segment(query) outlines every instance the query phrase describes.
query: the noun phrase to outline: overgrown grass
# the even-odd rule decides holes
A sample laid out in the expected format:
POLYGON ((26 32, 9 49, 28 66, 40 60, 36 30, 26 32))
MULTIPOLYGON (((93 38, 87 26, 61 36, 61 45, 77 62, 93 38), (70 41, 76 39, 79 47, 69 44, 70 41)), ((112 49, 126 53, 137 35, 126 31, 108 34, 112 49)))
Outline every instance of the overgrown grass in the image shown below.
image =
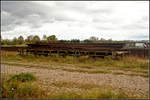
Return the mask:
POLYGON ((45 95, 42 89, 41 90, 39 86, 35 81, 36 77, 33 74, 29 73, 20 73, 22 74, 18 74, 10 76, 10 77, 3 81, 2 88, 2 98, 43 98, 45 95))
POLYGON ((62 81, 56 81, 50 84, 51 85, 57 87, 61 88, 59 89, 61 90, 54 93, 49 93, 51 94, 47 96, 50 98, 61 99, 116 99, 120 98, 118 99, 140 98, 147 98, 148 96, 149 95, 142 96, 132 95, 131 96, 132 92, 129 93, 123 89, 117 89, 111 86, 105 85, 100 85, 85 83, 68 82, 62 81), (66 90, 63 89, 65 88, 66 90))
POLYGON ((83 95, 83 98, 88 98, 93 99, 97 98, 95 99, 102 98, 107 98, 111 99, 124 98, 128 98, 128 96, 123 92, 122 91, 116 92, 110 89, 105 89, 107 90, 100 90, 102 91, 98 90, 92 90, 86 94, 83 95))
POLYGON ((83 91, 73 92, 74 91, 70 92, 58 92, 52 95, 49 95, 49 98, 58 99, 116 99, 121 98, 119 99, 133 98, 137 98, 133 96, 129 96, 127 95, 122 91, 117 91, 119 92, 114 91, 111 89, 91 89, 87 91, 83 91))
POLYGON ((149 65, 148 59, 143 59, 135 57, 125 57, 116 59, 109 57, 107 57, 103 59, 97 58, 98 59, 91 58, 87 56, 76 57, 72 56, 60 57, 62 56, 47 56, 49 57, 41 56, 36 57, 33 55, 18 55, 18 53, 16 52, 2 52, 2 61, 8 61, 21 62, 26 63, 39 64, 56 65, 69 65, 67 64, 76 65, 78 67, 89 68, 89 69, 93 67, 110 67, 121 68, 132 69, 141 70, 143 69, 148 70, 148 63, 149 65))
POLYGON ((50 85, 58 87, 72 88, 88 89, 96 88, 100 87, 100 86, 93 83, 93 84, 82 83, 70 82, 60 81, 56 81, 50 84, 50 85))
MULTIPOLYGON (((72 92, 74 91, 67 92, 61 91, 54 93, 56 94, 51 94, 47 95, 46 92, 48 91, 43 91, 36 82, 36 77, 31 73, 21 73, 19 74, 10 76, 8 79, 4 80, 2 88, 2 97, 5 98, 51 98, 68 99, 81 98, 85 99, 89 98, 93 99, 102 98, 137 98, 133 96, 129 96, 124 93, 124 91, 115 91, 106 87, 103 91, 101 88, 103 88, 93 84, 83 84, 67 82, 55 82, 49 85, 54 86, 61 88, 63 87, 68 89, 72 88, 88 90, 83 92, 84 91, 72 92), (100 87, 97 89, 95 88, 100 87)), ((146 74, 142 74, 148 72, 148 63, 149 63, 147 59, 143 59, 135 57, 125 57, 116 59, 109 57, 102 59, 97 59, 89 58, 88 56, 76 57, 71 56, 63 57, 55 56, 57 57, 50 57, 52 56, 46 57, 42 56, 36 57, 32 55, 20 55, 19 56, 17 52, 3 52, 1 53, 2 61, 14 62, 31 64, 35 64, 44 65, 42 64, 51 65, 75 65, 74 67, 86 68, 87 70, 75 69, 69 69, 62 68, 62 70, 70 71, 71 72, 75 71, 76 72, 99 73, 114 73, 110 70, 105 69, 103 70, 101 69, 105 67, 123 69, 127 70, 135 70, 137 73, 131 73, 131 75, 135 75, 140 74, 137 72, 142 72, 144 73, 140 73, 142 77, 144 75, 145 77, 149 76, 146 74), (94 69, 92 68, 96 68, 96 70, 88 70, 89 69, 94 69)), ((113 72, 116 74, 124 74, 121 72, 113 72)), ((142 97, 140 98, 144 98, 146 97, 142 97)), ((123 73, 126 74, 128 73, 123 73)))
MULTIPOLYGON (((72 82, 64 82, 60 81, 54 82, 48 85, 60 88, 61 90, 57 91, 53 90, 49 94, 47 93, 51 91, 46 91, 40 88, 39 84, 37 84, 37 83, 33 77, 33 76, 36 77, 32 74, 26 73, 23 73, 19 74, 13 75, 7 78, 3 78, 5 79, 2 85, 2 93, 1 98, 22 98, 39 98, 63 99, 94 99, 107 98, 111 99, 124 98, 137 98, 137 97, 138 96, 129 96, 127 92, 126 94, 125 91, 121 90, 117 91, 108 86, 101 86, 92 84, 88 84, 72 82), (22 80, 26 80, 27 81, 22 81, 22 80), (29 76, 31 78, 28 78, 29 76), (65 88, 65 89, 61 89, 63 88, 65 88), (69 90, 72 89, 74 90, 69 90), (78 91, 73 91, 76 90, 78 91), (25 78, 26 76, 27 78, 25 78)), ((138 98, 146 98, 146 96, 142 96, 144 97, 138 97, 138 98)))
POLYGON ((107 57, 103 59, 99 58, 94 59, 87 56, 76 57, 72 56, 60 57, 62 56, 49 56, 47 57, 43 56, 25 55, 20 55, 16 52, 4 52, 4 50, 1 54, 2 58, 2 61, 7 62, 15 62, 15 65, 20 65, 19 63, 23 63, 25 64, 21 64, 21 66, 35 67, 36 64, 36 68, 46 68, 56 70, 56 69, 60 69, 65 71, 74 72, 80 72, 93 74, 96 73, 106 73, 128 75, 133 76, 137 76, 148 77, 148 69, 149 63, 148 59, 143 59, 135 57, 129 57, 117 58, 107 57), (65 66, 70 67, 72 68, 68 68, 58 67, 60 68, 52 67, 48 67, 49 64, 50 66, 54 65, 59 66, 65 66), (129 73, 117 72, 111 70, 116 70, 133 71, 129 73), (43 66, 46 65, 48 65, 47 66, 43 66), (38 63, 38 67, 37 65, 38 63), (90 70, 91 69, 93 70, 90 70))

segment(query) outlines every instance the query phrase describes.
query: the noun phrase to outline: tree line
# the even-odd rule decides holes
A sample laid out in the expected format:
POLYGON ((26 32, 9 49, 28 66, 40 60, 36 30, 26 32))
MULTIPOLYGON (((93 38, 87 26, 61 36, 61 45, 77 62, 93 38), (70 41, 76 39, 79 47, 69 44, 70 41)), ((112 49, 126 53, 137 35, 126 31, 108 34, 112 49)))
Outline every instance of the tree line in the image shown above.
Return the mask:
MULTIPOLYGON (((2 36, 1 39, 1 45, 24 45, 29 43, 42 42, 60 42, 67 43, 65 42, 69 43, 67 42, 71 43, 69 42, 78 43, 82 43, 80 42, 85 43, 93 43, 106 42, 104 43, 109 42, 114 42, 112 43, 116 42, 114 43, 118 42, 116 43, 120 42, 118 43, 122 42, 126 42, 124 41, 115 41, 111 39, 105 39, 103 38, 99 39, 98 37, 92 36, 88 39, 82 40, 82 41, 78 39, 66 40, 58 40, 58 39, 55 35, 51 35, 49 36, 43 35, 42 39, 37 35, 30 35, 28 36, 27 37, 27 38, 22 37, 24 36, 15 37, 11 40, 7 39, 2 39, 2 36)), ((132 40, 127 40, 130 41, 132 40)))
POLYGON ((40 37, 37 35, 29 35, 31 36, 27 36, 27 38, 22 37, 24 36, 19 36, 18 38, 14 37, 12 40, 6 39, 1 39, 1 45, 21 45, 29 43, 42 42, 54 42, 58 41, 55 35, 48 36, 44 35, 43 34, 43 38, 41 40, 40 37))

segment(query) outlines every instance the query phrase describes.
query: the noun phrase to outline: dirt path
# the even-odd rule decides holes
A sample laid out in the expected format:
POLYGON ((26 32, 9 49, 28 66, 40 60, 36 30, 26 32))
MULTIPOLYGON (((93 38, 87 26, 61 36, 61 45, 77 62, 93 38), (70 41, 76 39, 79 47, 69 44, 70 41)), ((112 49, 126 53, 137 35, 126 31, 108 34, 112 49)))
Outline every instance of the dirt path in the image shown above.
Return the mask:
POLYGON ((124 75, 137 76, 148 77, 148 71, 145 69, 144 71, 143 69, 141 70, 134 69, 122 68, 121 69, 116 67, 104 67, 100 66, 102 67, 86 66, 78 66, 67 64, 69 65, 55 65, 39 64, 26 63, 12 62, 2 62, 2 64, 12 65, 19 66, 31 67, 40 68, 44 68, 54 70, 59 69, 64 71, 73 72, 93 73, 103 73, 107 74, 105 73, 112 74, 119 74, 124 75))
POLYGON ((3 64, 1 64, 1 67, 2 73, 9 74, 24 72, 31 72, 35 73, 35 74, 39 79, 39 81, 38 81, 45 89, 50 90, 55 89, 56 91, 56 88, 61 89, 55 86, 53 86, 50 84, 57 82, 59 83, 64 82, 67 84, 74 83, 70 85, 74 86, 72 85, 74 84, 81 85, 87 85, 85 84, 96 86, 110 86, 117 89, 122 89, 126 91, 131 93, 131 95, 146 96, 148 95, 149 89, 149 82, 148 78, 143 77, 139 76, 138 76, 120 75, 99 73, 94 74, 75 72, 71 72, 65 71, 58 69, 54 70, 39 68, 29 67, 29 68, 22 66, 15 66, 3 64))

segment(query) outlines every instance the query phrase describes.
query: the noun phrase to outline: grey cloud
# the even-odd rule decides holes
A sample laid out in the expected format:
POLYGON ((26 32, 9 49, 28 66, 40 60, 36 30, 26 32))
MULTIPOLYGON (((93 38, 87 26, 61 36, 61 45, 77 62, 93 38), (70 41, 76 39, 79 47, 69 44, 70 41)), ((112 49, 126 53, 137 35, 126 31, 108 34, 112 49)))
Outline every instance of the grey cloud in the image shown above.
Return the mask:
POLYGON ((42 5, 34 2, 28 1, 30 2, 24 1, 21 2, 17 1, 3 1, 2 4, 2 26, 6 29, 2 29, 3 31, 8 29, 12 29, 15 28, 16 25, 23 25, 24 23, 28 24, 31 28, 37 28, 41 26, 45 23, 53 23, 55 21, 78 21, 73 18, 70 17, 65 13, 62 11, 69 10, 69 7, 71 8, 73 8, 69 6, 68 5, 66 9, 64 5, 65 4, 58 3, 59 5, 50 6, 42 5), (9 28, 11 24, 12 26, 13 24, 13 28, 9 28), (60 6, 61 5, 63 6, 60 6))
MULTIPOLYGON (((10 13, 14 16, 18 17, 19 18, 25 18, 27 16, 36 13, 34 14, 44 15, 43 11, 46 10, 46 8, 43 6, 40 7, 40 5, 38 5, 32 2, 29 2, 25 1, 27 2, 23 1, 19 2, 20 1, 14 2, 16 1, 10 1, 8 2, 2 2, 2 11, 5 11, 10 13), (43 7, 42 9, 40 8, 43 7)), ((48 10, 48 7, 47 9, 48 10)))
MULTIPOLYGON (((37 3, 29 1, 8 1, 3 1, 2 4, 2 10, 3 12, 7 12, 11 14, 11 18, 6 17, 8 18, 5 19, 10 20, 9 23, 8 24, 14 23, 14 19, 16 21, 16 25, 18 22, 18 24, 26 22, 30 23, 28 24, 34 27, 39 26, 43 22, 53 22, 50 20, 54 18, 57 21, 79 21, 69 16, 68 15, 68 14, 64 12, 70 10, 71 12, 76 11, 87 14, 98 13, 110 13, 111 11, 111 9, 90 9, 86 7, 86 3, 81 2, 81 3, 76 4, 73 2, 57 2, 56 5, 52 6, 41 5, 37 3), (33 15, 38 15, 36 16, 31 16, 33 15), (38 23, 39 25, 37 25, 38 23)), ((2 24, 3 26, 5 22, 7 22, 9 21, 3 21, 3 19, 2 18, 3 23, 2 24)), ((2 16, 3 18, 3 15, 2 16)))
POLYGON ((137 21, 137 23, 144 24, 149 22, 149 17, 148 16, 144 16, 140 19, 142 20, 137 21))
POLYGON ((103 23, 110 22, 110 20, 109 20, 104 17, 101 17, 97 18, 93 18, 93 20, 91 20, 95 23, 99 23, 102 22, 103 23))
POLYGON ((129 36, 129 38, 134 39, 144 39, 142 40, 147 39, 145 40, 149 39, 149 35, 137 34, 138 35, 133 35, 129 36))
POLYGON ((1 22, 2 20, 1 25, 3 26, 7 26, 9 24, 13 23, 13 20, 14 18, 10 16, 10 13, 2 11, 1 14, 1 22))
POLYGON ((148 26, 144 25, 136 24, 129 24, 131 25, 127 25, 120 27, 123 29, 135 30, 136 29, 148 29, 148 26))
MULTIPOLYGON (((90 14, 94 14, 95 12, 95 14, 99 13, 104 14, 109 14, 113 12, 113 8, 110 9, 106 8, 100 7, 97 9, 92 9, 89 7, 87 6, 91 6, 92 3, 81 2, 76 5, 75 3, 70 3, 67 5, 65 6, 68 7, 68 6, 72 8, 73 10, 78 11, 82 13, 90 14)), ((66 4, 66 3, 65 2, 65 4, 66 4)))
POLYGON ((131 24, 126 25, 122 26, 122 29, 132 29, 130 30, 134 29, 132 30, 137 29, 148 29, 148 24, 149 26, 148 22, 148 18, 149 17, 145 16, 143 17, 139 20, 131 24))
POLYGON ((47 7, 33 3, 34 2, 27 2, 21 1, 23 2, 16 1, 18 2, 12 1, 8 1, 10 2, 5 1, 7 2, 2 2, 2 24, 3 28, 5 28, 6 29, 2 29, 3 30, 7 29, 7 27, 10 27, 10 25, 13 25, 13 28, 9 28, 8 29, 12 29, 15 28, 16 25, 21 25, 25 23, 26 23, 32 27, 39 27, 41 26, 43 22, 47 22, 44 20, 47 20, 47 14, 46 16, 47 11, 49 11, 51 10, 47 7), (7 26, 5 27, 3 26, 7 26))
POLYGON ((9 13, 4 11, 2 11, 1 14, 1 25, 2 29, 1 27, 2 30, 0 31, 4 31, 13 30, 16 26, 16 25, 20 24, 20 21, 19 20, 15 20, 17 19, 9 13))
POLYGON ((6 25, 8 26, 1 26, 1 31, 4 32, 11 30, 13 30, 15 26, 11 25, 6 25))
MULTIPOLYGON (((123 20, 128 20, 128 18, 126 19, 126 16, 122 18, 117 12, 119 9, 117 8, 116 10, 115 6, 109 7, 110 3, 108 6, 106 2, 106 6, 96 2, 93 3, 84 1, 82 2, 71 1, 71 2, 66 1, 64 2, 53 2, 53 5, 51 2, 47 2, 51 4, 46 4, 38 2, 24 1, 2 1, 1 14, 1 24, 2 30, 3 32, 7 31, 11 31, 11 32, 20 26, 28 26, 30 31, 34 30, 37 31, 39 27, 44 28, 41 26, 47 25, 49 25, 44 23, 54 23, 54 26, 56 22, 62 25, 67 25, 72 28, 74 27, 80 30, 80 27, 82 31, 82 28, 91 27, 91 30, 87 28, 87 31, 96 31, 94 30, 99 31, 103 30, 106 31, 108 30, 113 32, 115 28, 116 29, 121 30, 129 32, 130 31, 138 31, 140 28, 143 33, 145 33, 143 31, 148 29, 148 25, 149 17, 144 15, 148 15, 146 14, 142 15, 137 18, 141 17, 140 21, 134 22, 130 22, 133 24, 128 24, 128 25, 124 22, 121 21, 123 20)), ((51 30, 50 28, 50 32, 51 31, 55 30, 55 29, 51 30)), ((57 27, 53 27, 56 28, 56 31, 57 31, 57 27)))
POLYGON ((57 14, 54 15, 56 16, 53 16, 54 19, 58 21, 77 21, 77 20, 70 17, 64 14, 57 13, 57 14))
POLYGON ((114 28, 110 27, 106 27, 100 26, 95 28, 98 28, 96 29, 103 30, 112 30, 114 28))
MULTIPOLYGON (((89 6, 93 3, 82 1, 84 2, 71 1, 73 2, 57 2, 56 5, 56 9, 60 11, 62 11, 63 11, 62 16, 59 16, 58 20, 60 20, 60 17, 61 17, 61 21, 63 18, 63 20, 68 21, 78 21, 73 18, 68 17, 68 15, 63 13, 65 12, 64 11, 78 12, 78 13, 83 14, 84 14, 88 17, 94 17, 98 15, 96 14, 100 14, 100 16, 108 16, 108 15, 113 13, 113 8, 109 7, 110 8, 109 10, 106 6, 106 8, 100 7, 96 9, 95 8, 93 9, 89 6)), ((60 13, 62 12, 58 12, 60 13)))

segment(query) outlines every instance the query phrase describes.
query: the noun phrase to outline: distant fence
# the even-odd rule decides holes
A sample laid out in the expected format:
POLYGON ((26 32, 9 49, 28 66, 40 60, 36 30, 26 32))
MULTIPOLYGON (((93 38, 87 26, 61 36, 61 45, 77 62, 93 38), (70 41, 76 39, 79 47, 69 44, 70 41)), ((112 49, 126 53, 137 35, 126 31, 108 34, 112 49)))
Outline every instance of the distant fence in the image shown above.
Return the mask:
POLYGON ((129 56, 134 56, 144 58, 148 58, 150 56, 150 52, 149 48, 130 48, 126 49, 123 50, 127 50, 129 52, 129 56))

